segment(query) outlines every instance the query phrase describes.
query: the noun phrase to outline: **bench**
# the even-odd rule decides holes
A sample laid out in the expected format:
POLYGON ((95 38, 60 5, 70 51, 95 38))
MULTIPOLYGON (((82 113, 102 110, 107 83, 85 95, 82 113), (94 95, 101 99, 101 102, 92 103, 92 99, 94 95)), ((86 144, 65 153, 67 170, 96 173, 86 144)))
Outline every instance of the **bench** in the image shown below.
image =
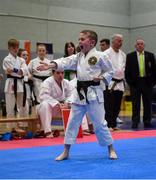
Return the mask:
MULTIPOLYGON (((34 116, 20 117, 10 117, 12 118, 5 117, 1 116, 3 117, 0 117, 0 124, 3 123, 14 123, 23 122, 27 122, 28 124, 28 128, 34 132, 35 132, 37 128, 37 124, 41 122, 40 121, 38 117, 33 115, 34 116)), ((58 120, 56 121, 61 120, 62 122, 62 118, 60 117, 53 117, 53 120, 58 120)))
POLYGON ((0 124, 3 123, 14 123, 23 122, 27 122, 28 124, 28 128, 33 132, 35 132, 37 128, 37 123, 39 123, 39 120, 37 116, 33 116, 23 117, 14 117, 8 118, 10 117, 2 117, 4 116, 0 117, 0 124))
MULTIPOLYGON (((35 114, 30 116, 24 117, 14 117, 10 118, 6 117, 0 117, 0 123, 13 123, 24 122, 28 122, 28 127, 32 132, 36 132, 37 128, 37 124, 41 122, 40 121, 37 115, 36 116, 35 114)), ((59 120, 60 122, 60 119, 63 123, 63 130, 65 130, 67 125, 69 115, 70 111, 69 109, 65 109, 63 110, 62 111, 62 117, 54 117, 53 116, 52 121, 55 120, 59 120)), ((82 138, 83 136, 82 127, 80 127, 78 135, 78 137, 82 138)))

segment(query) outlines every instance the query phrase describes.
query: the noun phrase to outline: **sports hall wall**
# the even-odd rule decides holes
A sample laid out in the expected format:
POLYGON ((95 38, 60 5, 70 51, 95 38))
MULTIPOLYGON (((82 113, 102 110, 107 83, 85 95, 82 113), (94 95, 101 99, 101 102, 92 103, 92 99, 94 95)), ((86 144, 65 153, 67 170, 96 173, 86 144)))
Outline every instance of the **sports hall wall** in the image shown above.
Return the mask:
MULTIPOLYGON (((36 41, 45 42, 52 42, 54 47, 54 57, 61 57, 63 54, 65 41, 73 41, 76 45, 79 32, 84 29, 91 29, 96 31, 99 36, 99 40, 103 38, 110 38, 113 33, 121 33, 124 37, 123 49, 126 53, 134 49, 134 41, 139 35, 145 39, 147 49, 155 53, 156 41, 155 43, 156 33, 156 1, 154 0, 4 0, 0 0, 0 25, 1 23, 0 32, 0 73, 2 73, 2 60, 7 54, 7 42, 9 38, 16 38, 20 40, 31 40, 32 59, 35 55, 36 41)), ((3 99, 3 94, 4 80, 0 84, 0 99, 3 99)))
POLYGON ((154 53, 156 53, 156 1, 154 0, 131 0, 130 3, 130 52, 133 48, 134 50, 134 42, 137 37, 141 37, 144 38, 146 47, 144 48, 154 53))

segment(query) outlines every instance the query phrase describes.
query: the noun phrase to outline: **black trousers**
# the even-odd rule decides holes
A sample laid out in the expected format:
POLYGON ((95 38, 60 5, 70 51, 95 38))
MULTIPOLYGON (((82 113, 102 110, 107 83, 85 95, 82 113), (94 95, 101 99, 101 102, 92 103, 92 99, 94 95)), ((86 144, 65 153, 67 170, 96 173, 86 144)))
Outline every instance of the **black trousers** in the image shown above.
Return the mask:
POLYGON ((117 90, 110 92, 109 90, 105 90, 104 93, 104 100, 105 114, 105 118, 108 124, 108 127, 112 127, 113 128, 117 126, 116 118, 118 117, 120 110, 121 103, 122 99, 123 93, 122 91, 117 90))
POLYGON ((142 95, 143 105, 143 122, 146 123, 150 123, 151 121, 151 108, 152 92, 152 86, 148 84, 146 78, 139 78, 138 82, 137 80, 137 85, 134 87, 130 87, 130 91, 132 100, 132 123, 134 124, 138 124, 140 121, 140 111, 141 97, 142 95))

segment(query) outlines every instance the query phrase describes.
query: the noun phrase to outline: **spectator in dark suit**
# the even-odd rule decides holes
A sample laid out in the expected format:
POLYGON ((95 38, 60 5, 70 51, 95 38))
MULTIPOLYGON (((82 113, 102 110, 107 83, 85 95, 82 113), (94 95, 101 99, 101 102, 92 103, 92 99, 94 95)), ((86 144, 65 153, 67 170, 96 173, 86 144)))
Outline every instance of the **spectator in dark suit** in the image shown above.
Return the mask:
POLYGON ((140 38, 136 40, 136 44, 135 45, 136 51, 132 52, 127 55, 126 61, 125 76, 126 80, 130 87, 130 92, 132 99, 132 128, 134 129, 138 128, 138 127, 140 120, 140 107, 141 97, 142 95, 143 105, 143 116, 144 128, 150 128, 152 127, 151 122, 151 105, 152 89, 155 83, 156 75, 156 67, 154 54, 150 52, 144 51, 145 45, 145 43, 143 39, 140 38))

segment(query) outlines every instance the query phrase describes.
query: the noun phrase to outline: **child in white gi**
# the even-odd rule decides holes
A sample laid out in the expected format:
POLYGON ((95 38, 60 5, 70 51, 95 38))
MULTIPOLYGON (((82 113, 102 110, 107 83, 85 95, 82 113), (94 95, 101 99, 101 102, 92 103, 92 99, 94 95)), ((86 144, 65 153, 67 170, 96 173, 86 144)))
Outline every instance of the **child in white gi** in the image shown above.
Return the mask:
POLYGON ((76 139, 79 127, 82 121, 83 116, 87 113, 94 126, 94 130, 100 145, 105 146, 103 145, 108 145, 109 157, 111 159, 117 159, 117 156, 113 148, 112 143, 113 141, 109 129, 108 129, 106 120, 104 118, 104 108, 103 88, 101 88, 100 81, 104 81, 107 85, 109 83, 112 77, 113 73, 113 69, 111 64, 107 57, 102 53, 97 51, 95 47, 97 42, 97 34, 93 31, 89 30, 85 30, 80 32, 79 39, 79 45, 81 52, 75 55, 70 56, 66 58, 62 58, 54 61, 49 65, 43 64, 38 67, 38 70, 42 70, 50 68, 57 68, 55 67, 67 69, 71 68, 77 70, 77 90, 73 95, 71 110, 66 131, 64 140, 65 148, 62 154, 57 157, 56 160, 60 161, 68 158, 71 144, 74 144, 76 139))
POLYGON ((8 46, 9 52, 8 57, 7 55, 3 61, 3 70, 4 68, 6 75, 7 73, 7 79, 5 83, 5 93, 6 105, 7 117, 12 117, 14 116, 14 112, 15 102, 17 105, 18 110, 19 108, 19 115, 22 116, 26 116, 25 112, 26 112, 25 106, 24 108, 23 105, 23 78, 28 72, 27 65, 25 64, 25 60, 17 56, 17 54, 19 46, 19 42, 15 39, 10 39, 8 42, 8 46))
POLYGON ((37 70, 38 65, 39 67, 40 62, 50 63, 50 59, 49 61, 46 57, 46 46, 43 44, 39 44, 37 47, 37 53, 38 57, 34 59, 32 59, 28 65, 28 67, 29 71, 33 78, 34 91, 35 97, 37 102, 35 103, 39 103, 40 102, 39 99, 39 93, 41 84, 44 80, 50 76, 51 76, 51 70, 46 70, 41 72, 37 70))

